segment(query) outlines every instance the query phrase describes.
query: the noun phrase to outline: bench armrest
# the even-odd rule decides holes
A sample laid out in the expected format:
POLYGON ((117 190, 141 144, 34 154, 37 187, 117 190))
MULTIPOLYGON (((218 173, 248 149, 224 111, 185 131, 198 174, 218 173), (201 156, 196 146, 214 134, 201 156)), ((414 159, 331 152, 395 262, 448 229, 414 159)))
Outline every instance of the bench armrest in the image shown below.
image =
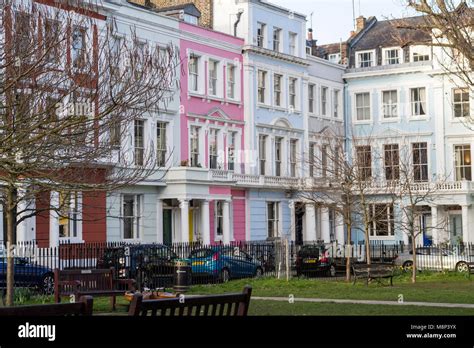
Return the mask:
POLYGON ((127 285, 128 290, 133 291, 137 290, 136 289, 136 281, 133 279, 117 279, 115 280, 116 284, 123 284, 127 285))

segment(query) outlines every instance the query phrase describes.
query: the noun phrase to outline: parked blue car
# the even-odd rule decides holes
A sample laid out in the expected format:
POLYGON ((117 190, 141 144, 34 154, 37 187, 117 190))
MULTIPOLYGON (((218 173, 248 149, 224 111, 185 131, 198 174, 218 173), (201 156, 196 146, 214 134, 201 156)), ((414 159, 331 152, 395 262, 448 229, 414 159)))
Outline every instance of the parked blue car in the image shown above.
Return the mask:
MULTIPOLYGON (((54 272, 49 268, 30 262, 27 258, 15 257, 14 260, 14 277, 15 287, 21 287, 36 288, 47 294, 52 294, 54 291, 54 272)), ((7 260, 5 257, 0 256, 0 288, 6 288, 7 260)))
POLYGON ((209 277, 225 282, 231 279, 238 278, 259 277, 263 275, 263 268, 261 262, 255 259, 237 247, 222 247, 216 246, 216 247, 196 249, 191 252, 188 258, 191 264, 192 274, 193 278, 202 276, 209 277))

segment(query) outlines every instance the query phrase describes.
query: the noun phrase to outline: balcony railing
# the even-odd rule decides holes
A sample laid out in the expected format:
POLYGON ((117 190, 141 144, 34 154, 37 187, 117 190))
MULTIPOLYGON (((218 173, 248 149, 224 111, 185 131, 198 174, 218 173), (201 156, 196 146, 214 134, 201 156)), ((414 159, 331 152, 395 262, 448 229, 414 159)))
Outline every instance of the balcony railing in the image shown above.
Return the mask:
POLYGON ((378 65, 370 67, 366 67, 352 68, 346 70, 346 74, 366 72, 385 71, 392 71, 398 69, 415 69, 423 67, 428 67, 432 65, 433 61, 421 61, 419 62, 410 62, 398 64, 386 65, 378 65))

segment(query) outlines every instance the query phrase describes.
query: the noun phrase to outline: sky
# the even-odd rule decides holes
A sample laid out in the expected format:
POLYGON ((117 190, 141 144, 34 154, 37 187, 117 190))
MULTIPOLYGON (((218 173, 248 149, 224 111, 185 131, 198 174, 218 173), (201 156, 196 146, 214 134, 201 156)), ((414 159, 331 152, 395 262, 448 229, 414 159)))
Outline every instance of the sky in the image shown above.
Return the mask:
POLYGON ((310 25, 310 15, 313 11, 313 27, 314 37, 318 40, 318 44, 323 44, 339 42, 341 38, 345 41, 349 36, 350 31, 353 30, 353 8, 352 3, 354 1, 356 18, 360 15, 367 17, 376 16, 379 20, 417 15, 412 12, 408 11, 403 4, 406 0, 268 0, 270 2, 282 6, 291 10, 297 12, 307 15, 309 29, 310 25))

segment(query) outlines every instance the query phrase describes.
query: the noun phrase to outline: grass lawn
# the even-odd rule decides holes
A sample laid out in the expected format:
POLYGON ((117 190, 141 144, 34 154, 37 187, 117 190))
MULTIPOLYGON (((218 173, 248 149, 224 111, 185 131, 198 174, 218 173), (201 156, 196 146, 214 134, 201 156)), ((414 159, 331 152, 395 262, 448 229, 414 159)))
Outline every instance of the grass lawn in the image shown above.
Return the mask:
POLYGON ((404 274, 394 278, 394 287, 386 286, 375 283, 367 286, 362 282, 353 285, 342 280, 308 279, 292 279, 288 282, 284 280, 278 280, 273 278, 236 280, 225 284, 193 286, 190 293, 195 294, 206 294, 230 292, 240 292, 247 283, 253 287, 252 296, 287 297, 291 295, 295 297, 336 299, 353 299, 398 301, 399 295, 403 295, 403 300, 409 302, 413 301, 432 302, 459 303, 474 304, 474 279, 470 280, 464 275, 453 273, 423 273, 419 275, 417 283, 412 284, 409 275, 404 274))
POLYGON ((310 303, 296 302, 292 304, 285 302, 254 300, 250 303, 249 315, 260 316, 314 316, 377 316, 375 315, 390 316, 402 315, 411 316, 420 316, 424 315, 437 316, 450 316, 459 315, 474 316, 474 309, 425 307, 411 306, 372 305, 358 304, 319 303, 310 303))
MULTIPOLYGON (((251 285, 253 289, 252 296, 287 297, 292 295, 296 298, 314 298, 397 301, 401 294, 405 301, 474 304, 474 280, 469 280, 466 276, 453 273, 425 273, 420 273, 417 284, 411 284, 409 275, 405 274, 400 275, 394 278, 394 287, 371 284, 367 287, 363 282, 353 285, 342 280, 328 279, 291 279, 289 282, 272 278, 236 280, 225 284, 211 285, 197 285, 192 287, 189 294, 219 294, 229 292, 240 292, 245 285, 251 285)), ((272 301, 252 300, 248 315, 377 315, 474 315, 474 309, 425 307, 417 306, 403 306, 356 304, 322 303, 294 302, 295 303, 272 301)), ((126 315, 128 302, 122 297, 117 297, 117 311, 112 314, 109 298, 94 298, 94 311, 98 314, 126 315)), ((53 296, 32 296, 23 298, 18 304, 32 304, 53 303, 53 296)))

